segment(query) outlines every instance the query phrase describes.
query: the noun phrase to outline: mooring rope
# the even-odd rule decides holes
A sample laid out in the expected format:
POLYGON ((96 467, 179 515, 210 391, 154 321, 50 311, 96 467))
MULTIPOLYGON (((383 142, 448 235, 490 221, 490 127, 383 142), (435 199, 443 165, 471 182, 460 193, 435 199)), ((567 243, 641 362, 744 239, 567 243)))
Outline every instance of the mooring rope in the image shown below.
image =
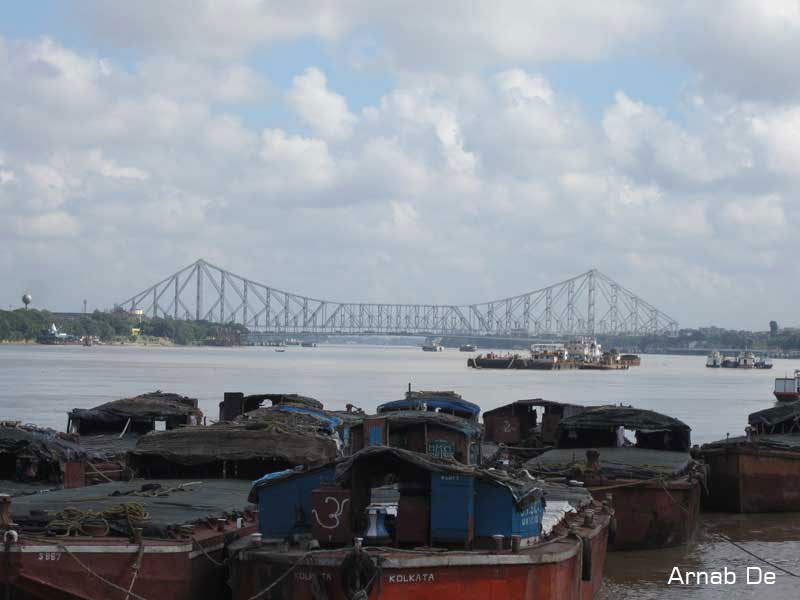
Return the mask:
POLYGON ((127 590, 123 587, 118 585, 107 579, 97 573, 84 563, 64 545, 59 543, 57 546, 69 555, 79 565, 88 572, 88 573, 107 585, 127 595, 135 600, 147 600, 147 599, 131 591, 127 590))
POLYGON ((794 573, 748 550, 739 544, 722 534, 715 534, 721 539, 729 543, 740 550, 762 562, 792 577, 800 577, 800 575, 794 573))

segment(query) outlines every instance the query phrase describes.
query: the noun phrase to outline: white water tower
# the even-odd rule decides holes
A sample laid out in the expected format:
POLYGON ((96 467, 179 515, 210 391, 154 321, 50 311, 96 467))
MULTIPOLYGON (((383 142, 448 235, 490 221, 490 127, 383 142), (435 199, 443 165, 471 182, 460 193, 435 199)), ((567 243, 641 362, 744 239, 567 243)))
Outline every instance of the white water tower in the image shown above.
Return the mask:
POLYGON ((32 296, 30 292, 26 292, 22 297, 22 301, 25 305, 25 309, 27 310, 32 301, 32 296))

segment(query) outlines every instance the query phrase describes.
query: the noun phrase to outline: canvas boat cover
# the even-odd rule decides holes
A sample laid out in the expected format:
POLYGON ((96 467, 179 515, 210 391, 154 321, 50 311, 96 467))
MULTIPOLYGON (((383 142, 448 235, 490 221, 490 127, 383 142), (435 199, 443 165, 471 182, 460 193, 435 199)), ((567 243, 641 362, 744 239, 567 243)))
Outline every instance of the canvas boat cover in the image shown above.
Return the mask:
POLYGON ((15 426, 0 426, 0 453, 6 453, 29 457, 44 461, 54 462, 83 460, 87 455, 86 451, 77 444, 65 438, 63 434, 51 429, 38 428, 31 425, 19 425, 15 426))
POLYGON ((313 398, 292 393, 270 393, 266 394, 259 394, 244 396, 243 400, 245 405, 249 405, 253 402, 262 402, 269 399, 273 405, 295 405, 320 410, 324 408, 323 404, 319 401, 313 398))
POLYGON ((672 477, 682 474, 688 469, 693 460, 687 452, 681 452, 630 447, 614 448, 601 447, 597 448, 570 448, 550 450, 526 462, 525 467, 538 473, 553 474, 565 474, 574 468, 585 469, 587 449, 599 452, 600 467, 602 475, 638 479, 647 479, 661 476, 672 477))
POLYGON ((757 446, 779 450, 788 450, 795 451, 800 450, 800 434, 761 434, 754 437, 749 442, 745 436, 733 437, 705 444, 702 446, 701 450, 710 450, 724 448, 725 446, 746 445, 750 445, 757 446))
POLYGON ((473 403, 463 400, 460 395, 452 391, 408 391, 404 399, 385 403, 377 406, 377 413, 392 411, 443 409, 463 413, 476 418, 480 411, 480 407, 473 403))
POLYGON ((268 407, 261 407, 248 412, 235 419, 241 423, 251 421, 273 422, 301 428, 306 428, 312 431, 323 430, 331 434, 335 432, 343 423, 343 419, 335 414, 318 409, 303 406, 276 405, 268 407))
POLYGON ((71 419, 87 420, 102 423, 113 423, 124 422, 129 418, 133 420, 164 419, 171 417, 186 417, 193 415, 197 417, 199 423, 202 418, 202 412, 197 407, 197 400, 176 394, 157 391, 130 398, 116 400, 88 409, 75 408, 68 414, 71 419))
POLYGON ((159 456, 176 463, 186 465, 200 465, 222 460, 246 460, 251 459, 282 460, 294 465, 328 463, 335 459, 337 452, 336 441, 330 436, 320 435, 303 428, 270 422, 254 422, 245 424, 220 424, 208 427, 188 427, 162 432, 152 432, 140 438, 131 454, 139 456, 159 456))
POLYGON ((134 448, 140 436, 138 434, 128 433, 121 437, 119 434, 114 433, 112 434, 104 434, 82 435, 79 441, 81 448, 85 449, 92 459, 107 460, 118 459, 134 448))
MULTIPOLYGON (((159 479, 104 483, 81 488, 54 490, 42 493, 15 497, 12 502, 11 511, 15 521, 21 525, 23 531, 30 528, 32 520, 39 521, 52 519, 67 507, 75 507, 103 512, 117 505, 129 502, 140 503, 149 515, 149 522, 144 531, 144 536, 171 537, 170 531, 173 526, 190 523, 210 517, 217 518, 241 512, 252 507, 247 500, 250 482, 245 480, 229 479, 211 479, 202 481, 159 479), (34 519, 30 511, 37 511, 38 516, 34 519), (143 492, 143 485, 145 490, 155 486, 161 487, 143 492)), ((112 526, 112 535, 128 535, 130 530, 124 522, 116 524, 109 522, 112 526)))
POLYGON ((509 490, 518 506, 523 506, 536 499, 544 496, 543 482, 531 476, 493 469, 484 469, 463 464, 451 459, 437 459, 424 454, 403 449, 384 446, 375 446, 366 448, 336 463, 336 480, 346 486, 351 479, 353 468, 356 464, 368 464, 379 468, 400 463, 413 466, 425 471, 469 476, 505 487, 509 490))
POLYGON ((781 403, 774 407, 752 413, 748 417, 748 421, 750 425, 756 426, 761 425, 767 427, 772 427, 784 423, 789 425, 800 422, 800 402, 792 402, 790 403, 781 403))
POLYGON ((628 429, 644 431, 675 430, 690 431, 690 427, 681 421, 663 414, 648 410, 619 406, 605 406, 588 409, 562 420, 559 426, 566 429, 606 429, 610 427, 624 427, 628 429))

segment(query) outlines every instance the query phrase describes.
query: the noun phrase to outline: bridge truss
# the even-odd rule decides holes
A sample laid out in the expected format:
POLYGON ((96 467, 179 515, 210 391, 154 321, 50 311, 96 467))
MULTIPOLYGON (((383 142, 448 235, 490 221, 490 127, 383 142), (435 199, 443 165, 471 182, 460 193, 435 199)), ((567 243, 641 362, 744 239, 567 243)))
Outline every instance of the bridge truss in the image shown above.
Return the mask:
POLYGON ((595 269, 553 285, 513 297, 470 305, 431 305, 333 302, 294 294, 247 279, 201 259, 116 305, 121 309, 133 312, 140 309, 145 316, 242 324, 253 332, 280 333, 468 335, 518 336, 619 334, 623 335, 676 334, 679 324, 666 314, 595 269))

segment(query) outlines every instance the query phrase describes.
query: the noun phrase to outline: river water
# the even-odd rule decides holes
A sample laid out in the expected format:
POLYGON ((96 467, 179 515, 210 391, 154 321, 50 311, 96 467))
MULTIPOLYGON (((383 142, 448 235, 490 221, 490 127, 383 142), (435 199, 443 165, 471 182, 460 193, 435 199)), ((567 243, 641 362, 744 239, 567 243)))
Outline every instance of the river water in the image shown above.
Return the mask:
MULTIPOLYGON (((560 372, 475 370, 466 368, 466 354, 451 349, 440 353, 423 353, 419 348, 357 345, 321 345, 316 348, 289 347, 283 354, 266 347, 198 348, 119 346, 68 346, 0 345, 0 420, 13 419, 64 430, 67 411, 157 389, 198 397, 201 409, 213 420, 225 390, 248 393, 293 392, 318 398, 330 409, 343 409, 348 402, 372 412, 379 403, 400 398, 410 382, 414 389, 453 389, 486 411, 516 399, 541 397, 550 400, 588 404, 622 403, 659 411, 680 419, 691 426, 694 444, 742 434, 749 413, 772 406, 772 379, 800 368, 800 361, 776 360, 772 371, 705 369, 703 357, 644 355, 641 367, 619 372, 579 371, 560 372)), ((608 558, 603 600, 685 599, 800 598, 800 580, 778 572, 775 585, 748 585, 745 580, 747 566, 775 571, 719 537, 724 535, 748 550, 788 570, 800 574, 800 514, 772 515, 731 515, 703 513, 696 541, 685 547, 659 551, 612 553, 608 558), (736 585, 666 585, 675 565, 683 571, 722 570, 725 566, 737 576, 736 585)))

